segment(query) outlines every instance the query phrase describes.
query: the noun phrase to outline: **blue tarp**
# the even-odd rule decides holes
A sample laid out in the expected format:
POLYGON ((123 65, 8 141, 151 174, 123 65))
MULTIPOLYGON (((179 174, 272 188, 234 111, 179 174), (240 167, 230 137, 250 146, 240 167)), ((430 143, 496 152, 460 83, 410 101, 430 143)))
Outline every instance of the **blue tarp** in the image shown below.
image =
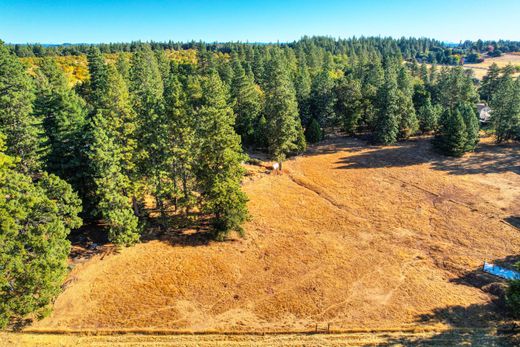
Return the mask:
POLYGON ((516 271, 504 268, 497 265, 486 263, 485 261, 483 269, 486 272, 505 279, 510 280, 520 280, 520 273, 516 271))

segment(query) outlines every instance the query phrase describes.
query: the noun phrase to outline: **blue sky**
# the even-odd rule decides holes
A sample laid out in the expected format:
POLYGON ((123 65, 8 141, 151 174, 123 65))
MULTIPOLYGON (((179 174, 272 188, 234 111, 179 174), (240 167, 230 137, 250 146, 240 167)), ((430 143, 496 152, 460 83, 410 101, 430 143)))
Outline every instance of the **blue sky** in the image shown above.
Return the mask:
POLYGON ((158 1, 148 0, 105 0, 64 1, 60 0, 0 0, 0 39, 13 43, 38 42, 44 43, 117 42, 137 40, 178 41, 201 40, 209 42, 219 41, 282 42, 295 40, 304 35, 324 35, 336 37, 345 37, 365 35, 430 37, 445 41, 456 42, 467 39, 505 39, 520 40, 520 0, 438 0, 434 1, 408 0, 326 0, 316 1, 302 0, 212 1, 162 0, 158 1))

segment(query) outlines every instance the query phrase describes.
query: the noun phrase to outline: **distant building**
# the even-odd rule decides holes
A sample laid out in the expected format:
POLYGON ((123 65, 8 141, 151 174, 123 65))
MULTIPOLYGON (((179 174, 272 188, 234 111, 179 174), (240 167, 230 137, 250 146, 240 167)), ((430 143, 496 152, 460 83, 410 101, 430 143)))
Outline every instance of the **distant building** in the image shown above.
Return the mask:
POLYGON ((491 115, 491 108, 484 103, 478 103, 477 106, 477 112, 481 123, 487 123, 490 121, 491 115))

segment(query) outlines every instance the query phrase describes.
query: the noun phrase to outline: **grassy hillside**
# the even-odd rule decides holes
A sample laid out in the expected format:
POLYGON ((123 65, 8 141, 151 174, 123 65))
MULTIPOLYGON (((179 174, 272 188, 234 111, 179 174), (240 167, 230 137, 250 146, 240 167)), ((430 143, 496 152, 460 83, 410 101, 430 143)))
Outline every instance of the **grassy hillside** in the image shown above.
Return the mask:
POLYGON ((210 242, 203 230, 170 231, 116 254, 110 253, 110 246, 100 247, 90 259, 78 257, 51 316, 33 325, 32 330, 102 329, 112 331, 131 329, 151 329, 205 331, 299 331, 330 324, 333 329, 362 328, 384 328, 399 329, 410 326, 438 324, 454 327, 486 327, 501 319, 501 309, 476 279, 484 260, 511 260, 510 256, 520 253, 518 230, 509 221, 520 214, 520 178, 517 164, 520 159, 519 147, 495 146, 487 138, 476 152, 460 159, 447 159, 432 153, 428 139, 420 139, 389 147, 370 147, 356 139, 337 139, 316 148, 303 157, 287 162, 281 175, 268 174, 263 167, 249 167, 251 174, 245 183, 252 219, 246 226, 247 238, 220 242, 210 242))

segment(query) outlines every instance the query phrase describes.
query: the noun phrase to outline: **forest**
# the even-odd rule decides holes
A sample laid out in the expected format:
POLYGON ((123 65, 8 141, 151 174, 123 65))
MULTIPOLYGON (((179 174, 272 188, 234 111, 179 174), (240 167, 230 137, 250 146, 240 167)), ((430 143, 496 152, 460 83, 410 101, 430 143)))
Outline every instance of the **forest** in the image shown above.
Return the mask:
POLYGON ((494 134, 497 143, 520 140, 520 78, 514 77, 515 67, 492 66, 481 82, 460 66, 441 66, 435 64, 459 65, 460 57, 477 53, 519 51, 519 42, 465 42, 453 48, 431 39, 356 38, 343 40, 320 37, 305 37, 291 44, 205 43, 143 43, 53 46, 0 44, 0 319, 0 327, 22 320, 30 313, 40 318, 48 314, 50 305, 59 293, 66 274, 71 231, 81 232, 83 226, 94 226, 106 232, 109 241, 121 247, 130 246, 138 242, 142 233, 152 225, 162 231, 175 226, 180 215, 186 223, 202 219, 212 228, 214 240, 225 240, 229 232, 244 233, 242 225, 248 219, 247 198, 240 188, 244 174, 243 163, 250 161, 248 153, 262 152, 281 165, 289 157, 303 153, 307 147, 333 134, 359 136, 373 144, 385 146, 422 134, 432 135, 433 148, 448 156, 461 156, 477 147, 481 128, 475 105, 482 100, 492 108, 492 118, 485 130, 494 134), (57 61, 57 56, 87 55, 89 78, 72 86, 57 61), (167 52, 188 49, 196 50, 195 62, 172 59, 167 52), (39 57, 35 66, 28 66, 19 57, 39 57), (107 54, 116 54, 116 59, 106 60, 107 54))

